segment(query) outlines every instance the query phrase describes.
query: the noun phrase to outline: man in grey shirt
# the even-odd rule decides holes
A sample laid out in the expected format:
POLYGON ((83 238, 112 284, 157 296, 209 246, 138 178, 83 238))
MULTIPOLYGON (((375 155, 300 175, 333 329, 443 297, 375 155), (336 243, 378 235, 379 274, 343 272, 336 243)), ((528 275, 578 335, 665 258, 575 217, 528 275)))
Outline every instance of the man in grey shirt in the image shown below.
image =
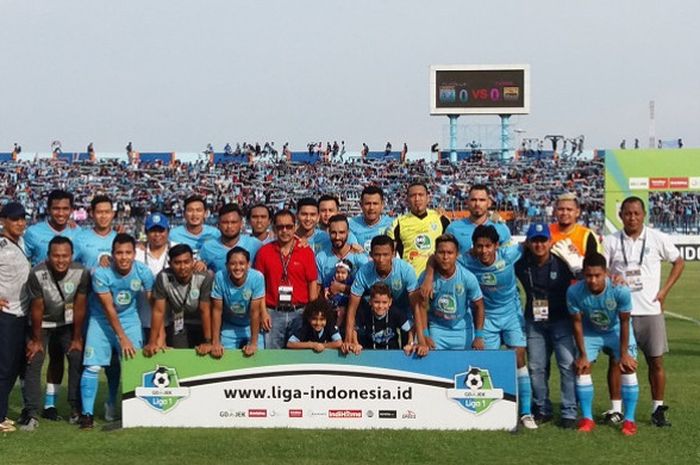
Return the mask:
POLYGON ((29 302, 26 287, 26 282, 31 266, 25 251, 22 237, 26 228, 26 211, 20 203, 10 202, 0 210, 0 217, 3 227, 2 236, 0 236, 0 433, 16 431, 13 421, 7 419, 9 396, 24 362, 24 349, 28 307, 29 302))
POLYGON ((199 354, 208 354, 211 341, 211 309, 210 300, 213 278, 208 272, 194 272, 195 261, 193 251, 188 244, 179 244, 172 247, 168 252, 170 267, 160 272, 156 277, 153 292, 154 305, 152 311, 151 331, 148 344, 144 348, 144 355, 151 356, 159 350, 164 349, 166 345, 176 348, 196 348, 199 354), (171 322, 166 327, 164 321, 171 322))
POLYGON ((76 423, 80 413, 79 391, 82 368, 83 337, 82 333, 85 317, 87 293, 89 289, 90 277, 89 272, 80 264, 72 261, 73 245, 71 240, 62 236, 56 236, 49 242, 47 259, 33 268, 29 274, 27 285, 31 303, 30 310, 31 328, 27 346, 27 364, 23 389, 25 404, 19 421, 21 429, 30 431, 38 427, 38 412, 41 400, 41 374, 47 343, 57 344, 68 359, 69 372, 68 383, 68 401, 72 410, 70 419, 72 423, 76 423))

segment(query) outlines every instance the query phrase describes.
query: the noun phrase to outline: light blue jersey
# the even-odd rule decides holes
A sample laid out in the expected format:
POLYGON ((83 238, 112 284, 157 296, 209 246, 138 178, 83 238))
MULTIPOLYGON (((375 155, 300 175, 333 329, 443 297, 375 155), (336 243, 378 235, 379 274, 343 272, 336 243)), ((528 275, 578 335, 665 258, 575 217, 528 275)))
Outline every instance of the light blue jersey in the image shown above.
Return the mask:
POLYGON ((149 292, 153 289, 154 277, 147 265, 135 261, 130 272, 125 275, 121 275, 112 267, 101 267, 96 269, 92 277, 92 286, 93 292, 89 296, 88 304, 90 312, 90 318, 101 319, 106 319, 103 307, 99 301, 97 294, 111 293, 113 304, 120 321, 133 320, 139 321, 137 305, 138 301, 138 295, 142 292, 149 292))
POLYGON ((361 215, 347 219, 348 220, 350 231, 355 237, 360 245, 362 245, 366 253, 370 253, 370 247, 371 241, 375 236, 386 234, 391 227, 394 219, 386 215, 382 215, 376 223, 372 225, 367 225, 363 216, 361 215))
POLYGON ((632 309, 631 296, 629 288, 625 286, 613 286, 610 280, 606 279, 605 289, 599 294, 595 295, 589 291, 584 281, 580 281, 570 287, 567 292, 567 304, 570 315, 581 313, 584 335, 591 334, 596 335, 613 332, 619 334, 620 324, 619 313, 630 313, 632 309))
POLYGON ((73 248, 76 249, 76 237, 80 232, 80 228, 74 227, 75 228, 65 227, 62 231, 58 231, 51 227, 47 220, 28 227, 24 236, 25 251, 33 266, 35 266, 45 260, 48 254, 48 244, 54 237, 59 236, 68 237, 73 243, 73 248))
MULTIPOLYGON (((309 238, 307 238, 307 242, 314 252, 316 254, 323 250, 330 251, 332 248, 332 244, 330 238, 329 233, 320 229, 316 229, 313 235, 309 238)), ((348 236, 347 243, 351 245, 358 244, 357 240, 354 235, 350 232, 348 236)))
POLYGON ((220 271, 226 271, 226 257, 228 252, 235 247, 239 246, 245 249, 250 255, 250 264, 254 263, 257 252, 263 246, 262 242, 252 236, 241 234, 236 244, 232 247, 228 247, 223 244, 220 238, 215 240, 210 240, 204 243, 199 252, 199 258, 206 263, 208 268, 216 273, 220 271))
POLYGON ((511 315, 520 313, 519 299, 514 268, 514 263, 519 260, 522 254, 521 246, 509 246, 507 247, 499 247, 496 252, 496 259, 490 266, 483 265, 478 259, 471 255, 465 255, 466 268, 476 276, 483 294, 485 313, 486 318, 493 320, 511 315))
MULTIPOLYGON (((477 277, 458 263, 455 272, 451 277, 446 278, 436 271, 434 275, 433 296, 429 303, 428 315, 430 324, 453 329, 465 329, 473 326, 473 322, 470 304, 483 298, 477 277)), ((419 279, 419 283, 423 283, 424 273, 419 279)))
MULTIPOLYGON (((320 250, 316 255, 316 262, 318 273, 318 282, 321 283, 323 287, 328 287, 332 281, 335 275, 335 269, 336 265, 341 259, 331 250, 320 250)), ((361 266, 370 261, 369 256, 363 253, 355 253, 351 252, 342 257, 352 263, 353 267, 352 271, 350 274, 351 279, 355 277, 361 266)))
MULTIPOLYGON (((445 232, 453 235, 457 240, 459 244, 459 250, 460 254, 458 260, 462 265, 466 265, 467 257, 469 250, 473 247, 472 237, 477 225, 467 218, 451 222, 447 227, 445 232)), ((495 223, 488 219, 484 224, 494 226, 499 236, 499 246, 508 245, 511 241, 511 236, 509 228, 503 223, 495 223)))
POLYGON ((231 280, 227 271, 221 271, 217 272, 215 278, 210 298, 223 301, 222 328, 227 324, 241 327, 250 325, 250 311, 251 301, 264 298, 265 294, 265 284, 263 275, 258 271, 251 268, 248 272, 244 283, 240 287, 235 285, 231 280))
POLYGON ((187 230, 185 224, 174 228, 169 233, 169 240, 174 243, 181 244, 186 244, 190 246, 195 254, 195 258, 199 258, 199 253, 205 242, 215 239, 219 239, 221 236, 218 228, 204 224, 202 232, 198 235, 194 235, 187 230))
POLYGON ((351 293, 357 296, 364 297, 367 302, 369 301, 369 290, 374 283, 381 282, 387 284, 390 288, 392 293, 393 305, 408 314, 412 314, 408 295, 417 289, 418 285, 416 275, 414 269, 406 262, 399 258, 393 258, 391 271, 387 277, 381 278, 377 273, 374 262, 368 262, 361 267, 356 275, 351 288, 351 293))
POLYGON ((74 255, 74 259, 93 272, 99 265, 100 258, 105 255, 111 256, 112 244, 117 234, 113 229, 105 236, 97 234, 92 228, 89 229, 83 229, 77 234, 74 255))

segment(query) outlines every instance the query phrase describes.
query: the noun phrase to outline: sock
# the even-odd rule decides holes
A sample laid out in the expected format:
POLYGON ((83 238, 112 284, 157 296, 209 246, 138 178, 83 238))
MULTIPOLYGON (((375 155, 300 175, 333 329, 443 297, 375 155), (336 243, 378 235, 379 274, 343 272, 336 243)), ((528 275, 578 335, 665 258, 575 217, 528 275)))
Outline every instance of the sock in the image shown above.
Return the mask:
POLYGON ((527 367, 522 367, 517 369, 517 379, 520 415, 531 415, 531 410, 532 394, 531 383, 527 367))
POLYGON ((594 389, 591 375, 581 375, 576 377, 576 384, 575 388, 581 411, 582 417, 592 420, 593 418, 592 409, 594 394, 594 389))
POLYGON ((111 406, 115 406, 117 401, 117 397, 119 392, 120 382, 121 367, 119 361, 113 363, 105 370, 107 378, 109 390, 109 397, 108 402, 111 406))
POLYGON ((624 414, 625 420, 633 422, 635 421, 635 413, 639 395, 639 387, 636 373, 624 374, 621 376, 622 384, 622 400, 624 407, 624 414))
POLYGON ((615 412, 622 412, 622 401, 621 399, 617 399, 615 400, 611 400, 612 405, 612 409, 611 410, 615 412))
POLYGON ((665 405, 663 400, 652 400, 652 413, 654 413, 658 407, 665 405))
POLYGON ((46 388, 44 408, 47 409, 56 406, 57 399, 60 388, 60 384, 47 383, 46 388))
POLYGON ((82 413, 86 415, 94 415, 94 406, 97 394, 99 372, 102 367, 96 366, 90 366, 85 368, 81 377, 80 387, 82 402, 82 413))

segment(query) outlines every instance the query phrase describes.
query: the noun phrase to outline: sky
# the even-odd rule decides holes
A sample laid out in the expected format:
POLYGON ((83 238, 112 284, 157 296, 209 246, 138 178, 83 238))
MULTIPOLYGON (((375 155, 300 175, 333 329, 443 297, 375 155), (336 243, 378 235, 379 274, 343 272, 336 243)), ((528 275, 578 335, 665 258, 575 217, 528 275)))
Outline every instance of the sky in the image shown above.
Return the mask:
MULTIPOLYGON (((97 152, 121 151, 129 140, 140 151, 201 151, 210 141, 219 151, 226 142, 289 142, 293 149, 303 150, 308 141, 345 141, 349 150, 358 150, 363 142, 379 151, 390 140, 396 149, 405 141, 412 150, 427 150, 434 141, 446 147, 448 118, 429 115, 429 68, 431 64, 529 64, 531 72, 531 114, 512 118, 512 123, 526 138, 555 134, 586 137, 586 148, 615 148, 624 137, 629 145, 636 136, 646 145, 649 129, 649 100, 656 101, 656 136, 663 139, 682 137, 687 147, 700 147, 700 97, 697 22, 700 17, 700 2, 670 0, 572 1, 550 0, 515 1, 263 0, 148 0, 0 0, 0 103, 0 151, 10 151, 16 141, 28 152, 48 152, 52 140, 61 140, 64 151, 82 151, 92 141, 97 152)), ((497 128, 499 117, 461 116, 460 126, 497 128)))

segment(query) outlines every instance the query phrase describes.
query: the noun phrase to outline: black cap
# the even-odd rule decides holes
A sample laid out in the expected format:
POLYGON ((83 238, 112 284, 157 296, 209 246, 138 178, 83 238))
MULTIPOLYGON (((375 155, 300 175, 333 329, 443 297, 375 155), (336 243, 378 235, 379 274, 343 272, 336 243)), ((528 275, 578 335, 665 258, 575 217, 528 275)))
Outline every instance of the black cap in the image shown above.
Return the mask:
POLYGON ((21 203, 15 202, 9 202, 3 206, 0 212, 0 218, 6 218, 10 219, 15 220, 22 218, 26 218, 27 214, 24 208, 21 203))

